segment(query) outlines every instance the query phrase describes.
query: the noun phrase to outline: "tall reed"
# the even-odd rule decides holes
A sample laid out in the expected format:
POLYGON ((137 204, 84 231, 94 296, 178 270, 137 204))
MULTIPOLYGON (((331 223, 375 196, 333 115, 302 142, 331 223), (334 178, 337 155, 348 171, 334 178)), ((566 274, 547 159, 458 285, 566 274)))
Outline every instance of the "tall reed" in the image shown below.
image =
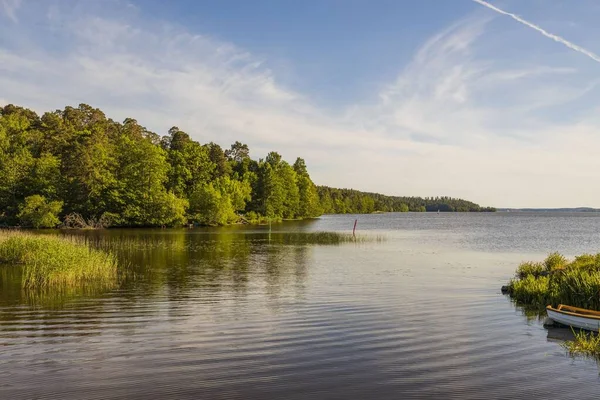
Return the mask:
POLYGON ((95 285, 102 283, 110 284, 115 282, 117 277, 117 261, 115 256, 111 253, 91 248, 82 241, 76 238, 63 237, 17 232, 0 232, 0 264, 7 266, 19 266, 23 269, 22 278, 22 287, 27 289, 40 288, 51 288, 73 286, 80 286, 91 283, 95 285))
POLYGON ((518 302, 542 308, 549 304, 556 305, 560 303, 584 308, 600 310, 600 254, 593 255, 585 254, 577 257, 573 260, 569 261, 558 253, 551 253, 543 263, 533 263, 529 262, 523 263, 517 268, 516 277, 509 282, 508 289, 510 296, 518 302))
POLYGON ((570 355, 575 356, 577 355, 591 358, 600 359, 600 335, 596 332, 588 332, 581 330, 577 332, 573 330, 574 336, 574 340, 568 340, 561 344, 569 353, 570 355))

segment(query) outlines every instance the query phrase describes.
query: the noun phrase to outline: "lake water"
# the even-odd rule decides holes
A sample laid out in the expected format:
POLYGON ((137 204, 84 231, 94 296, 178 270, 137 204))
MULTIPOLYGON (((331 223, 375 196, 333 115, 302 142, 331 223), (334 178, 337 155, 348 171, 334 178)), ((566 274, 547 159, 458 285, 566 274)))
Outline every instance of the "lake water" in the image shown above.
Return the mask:
POLYGON ((543 327, 543 320, 527 316, 499 292, 521 260, 540 260, 553 250, 569 256, 600 251, 600 214, 578 213, 404 214, 325 216, 317 220, 273 225, 270 236, 267 227, 235 227, 183 230, 113 230, 86 233, 92 243, 116 249, 127 272, 122 282, 108 290, 36 295, 21 292, 10 270, 0 270, 0 399, 270 399, 363 399, 454 398, 458 399, 543 398, 598 398, 600 391, 599 367, 595 361, 570 358, 560 345, 569 330, 543 327), (358 233, 386 240, 336 245, 308 245, 294 239, 300 231, 351 231, 356 217, 358 233))

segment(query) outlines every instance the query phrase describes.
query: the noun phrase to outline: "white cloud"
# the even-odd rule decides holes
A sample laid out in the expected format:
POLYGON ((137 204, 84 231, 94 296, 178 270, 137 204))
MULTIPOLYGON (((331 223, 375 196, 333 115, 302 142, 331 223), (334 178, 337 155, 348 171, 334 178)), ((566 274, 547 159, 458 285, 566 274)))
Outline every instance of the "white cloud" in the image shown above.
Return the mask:
POLYGON ((23 105, 41 112, 83 102, 100 108, 117 121, 131 116, 149 128, 163 134, 175 124, 202 142, 215 141, 225 146, 237 140, 250 144, 254 157, 262 157, 270 150, 279 150, 286 158, 305 157, 316 183, 403 195, 450 195, 498 206, 551 206, 600 205, 600 190, 589 190, 589 179, 600 164, 592 149, 600 143, 595 134, 599 125, 593 110, 579 110, 580 116, 571 122, 548 120, 542 115, 545 109, 576 103, 593 92, 597 82, 582 75, 579 65, 564 64, 561 58, 545 59, 523 56, 508 63, 481 52, 491 20, 471 19, 458 23, 428 40, 372 104, 356 102, 341 113, 320 109, 311 102, 310 95, 281 86, 267 61, 231 44, 181 29, 160 21, 141 21, 137 10, 126 5, 110 14, 86 8, 85 3, 70 10, 55 4, 47 10, 26 10, 21 18, 36 12, 45 24, 21 23, 13 33, 19 36, 19 45, 0 47, 0 91, 3 101, 23 105), (42 30, 32 30, 31 26, 43 26, 42 30))

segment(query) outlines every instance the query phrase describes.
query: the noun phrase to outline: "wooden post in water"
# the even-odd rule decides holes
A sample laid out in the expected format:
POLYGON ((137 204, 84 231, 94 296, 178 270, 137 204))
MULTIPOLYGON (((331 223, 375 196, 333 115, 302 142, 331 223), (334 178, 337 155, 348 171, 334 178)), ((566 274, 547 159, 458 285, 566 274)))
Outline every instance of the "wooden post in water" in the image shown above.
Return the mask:
POLYGON ((357 224, 357 219, 355 219, 353 230, 353 236, 355 239, 355 232, 357 224))

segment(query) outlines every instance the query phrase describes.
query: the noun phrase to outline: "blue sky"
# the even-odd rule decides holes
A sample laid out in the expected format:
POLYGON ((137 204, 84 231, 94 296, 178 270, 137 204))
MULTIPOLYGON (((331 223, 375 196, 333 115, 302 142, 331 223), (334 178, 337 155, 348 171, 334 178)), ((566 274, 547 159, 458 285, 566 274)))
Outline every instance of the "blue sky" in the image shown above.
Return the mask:
POLYGON ((399 195, 463 197, 485 205, 512 207, 600 206, 600 191, 593 184, 599 174, 600 116, 598 110, 600 71, 597 19, 600 15, 600 3, 593 0, 570 1, 516 0, 492 1, 488 4, 521 17, 522 22, 473 0, 319 1, 118 1, 0 0, 0 104, 15 103, 41 112, 83 102, 100 108, 117 121, 130 116, 161 135, 175 124, 201 142, 214 141, 225 147, 237 139, 248 144, 255 159, 275 149, 291 162, 297 156, 305 157, 315 183, 399 195))

